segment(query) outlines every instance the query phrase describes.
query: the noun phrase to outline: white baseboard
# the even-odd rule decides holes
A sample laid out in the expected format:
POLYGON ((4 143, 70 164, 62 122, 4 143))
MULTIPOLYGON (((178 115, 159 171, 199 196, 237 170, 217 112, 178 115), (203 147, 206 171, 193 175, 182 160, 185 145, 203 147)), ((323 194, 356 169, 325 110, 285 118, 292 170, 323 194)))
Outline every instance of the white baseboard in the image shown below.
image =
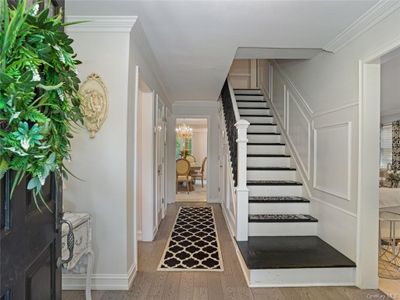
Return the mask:
MULTIPOLYGON (((136 265, 132 265, 129 271, 125 274, 93 274, 92 277, 91 284, 92 290, 129 290, 133 282, 136 275, 137 271, 136 265)), ((62 274, 62 290, 85 290, 86 286, 86 274, 62 274)))
POLYGON ((137 232, 137 241, 142 241, 142 232, 143 231, 139 230, 137 232))

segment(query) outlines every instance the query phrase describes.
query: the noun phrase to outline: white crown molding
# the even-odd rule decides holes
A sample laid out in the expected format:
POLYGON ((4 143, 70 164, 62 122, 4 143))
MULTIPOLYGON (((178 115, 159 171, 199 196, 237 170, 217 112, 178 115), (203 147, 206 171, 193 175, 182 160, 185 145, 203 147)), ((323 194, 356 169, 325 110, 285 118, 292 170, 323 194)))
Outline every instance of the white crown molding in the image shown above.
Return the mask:
POLYGON ((66 16, 66 23, 85 21, 85 23, 76 24, 76 25, 67 26, 66 29, 67 32, 130 32, 137 20, 137 16, 66 16))
POLYGON ((384 19, 396 10, 400 8, 400 1, 386 0, 380 0, 365 13, 332 40, 323 47, 324 50, 335 53, 373 26, 384 19))

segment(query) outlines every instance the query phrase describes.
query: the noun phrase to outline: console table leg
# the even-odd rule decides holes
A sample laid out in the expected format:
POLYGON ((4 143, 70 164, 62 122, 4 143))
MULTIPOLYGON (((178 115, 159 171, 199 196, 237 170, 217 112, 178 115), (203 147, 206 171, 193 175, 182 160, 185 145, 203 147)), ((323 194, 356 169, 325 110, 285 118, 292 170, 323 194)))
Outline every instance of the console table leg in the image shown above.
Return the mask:
POLYGON ((94 254, 92 250, 88 250, 87 254, 88 258, 86 277, 86 289, 85 293, 86 297, 86 300, 91 300, 91 277, 92 273, 93 265, 94 254))

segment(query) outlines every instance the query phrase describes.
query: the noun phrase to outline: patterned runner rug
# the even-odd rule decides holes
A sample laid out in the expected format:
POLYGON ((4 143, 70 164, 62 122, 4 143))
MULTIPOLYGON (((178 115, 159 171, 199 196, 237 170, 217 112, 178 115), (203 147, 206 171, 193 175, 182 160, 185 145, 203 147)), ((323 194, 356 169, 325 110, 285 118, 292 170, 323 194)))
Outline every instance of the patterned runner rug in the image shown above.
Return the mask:
POLYGON ((223 271, 223 266, 221 253, 216 229, 214 216, 212 207, 180 207, 176 220, 162 257, 158 270, 161 271, 223 271))

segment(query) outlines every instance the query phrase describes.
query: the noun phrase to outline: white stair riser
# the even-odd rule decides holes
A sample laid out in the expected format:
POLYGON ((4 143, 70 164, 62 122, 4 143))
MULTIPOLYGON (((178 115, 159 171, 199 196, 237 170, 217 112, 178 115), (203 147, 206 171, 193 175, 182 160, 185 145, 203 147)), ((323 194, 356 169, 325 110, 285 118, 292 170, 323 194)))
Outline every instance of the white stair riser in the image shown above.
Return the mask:
POLYGON ((261 170, 247 170, 247 179, 250 180, 296 180, 296 171, 288 170, 267 170, 269 171, 261 170))
POLYGON ((290 158, 288 157, 248 157, 247 160, 247 166, 250 167, 290 167, 290 158))
POLYGON ((249 95, 257 94, 261 94, 261 90, 257 89, 234 89, 234 93, 237 94, 251 94, 249 95))
POLYGON ((267 196, 265 195, 272 196, 302 196, 303 194, 303 189, 301 185, 279 185, 275 186, 269 185, 262 186, 256 185, 250 185, 246 187, 248 187, 250 196, 267 196))
POLYGON ((286 149, 284 145, 248 145, 247 148, 247 153, 250 154, 285 154, 285 149, 286 149))
POLYGON ((289 203, 285 202, 279 203, 265 203, 259 202, 261 203, 249 203, 249 214, 309 214, 309 203, 289 203))
POLYGON ((285 222, 267 223, 261 223, 249 222, 249 236, 310 236, 317 235, 317 222, 291 222, 283 223, 285 222))
POLYGON ((248 132, 251 133, 259 132, 276 133, 277 131, 277 126, 269 125, 250 125, 248 129, 248 132))
POLYGON ((294 269, 265 269, 249 270, 248 273, 250 287, 296 287, 303 286, 351 286, 355 285, 355 268, 298 268, 294 269))
MULTIPOLYGON (((245 117, 241 117, 241 118, 246 120, 250 122, 250 124, 255 123, 269 123, 273 122, 274 118, 272 117, 249 117, 243 116, 245 117)), ((267 115, 271 115, 271 111, 269 109, 265 111, 267 115)))
POLYGON ((248 141, 250 143, 280 143, 281 141, 281 135, 247 135, 248 141))
POLYGON ((235 95, 236 100, 264 100, 264 96, 262 95, 235 95))
POLYGON ((267 108, 267 106, 266 102, 238 102, 237 104, 239 109, 245 107, 252 107, 252 108, 256 107, 267 108))
POLYGON ((239 111, 240 115, 266 115, 270 113, 269 109, 243 109, 239 108, 239 111))

